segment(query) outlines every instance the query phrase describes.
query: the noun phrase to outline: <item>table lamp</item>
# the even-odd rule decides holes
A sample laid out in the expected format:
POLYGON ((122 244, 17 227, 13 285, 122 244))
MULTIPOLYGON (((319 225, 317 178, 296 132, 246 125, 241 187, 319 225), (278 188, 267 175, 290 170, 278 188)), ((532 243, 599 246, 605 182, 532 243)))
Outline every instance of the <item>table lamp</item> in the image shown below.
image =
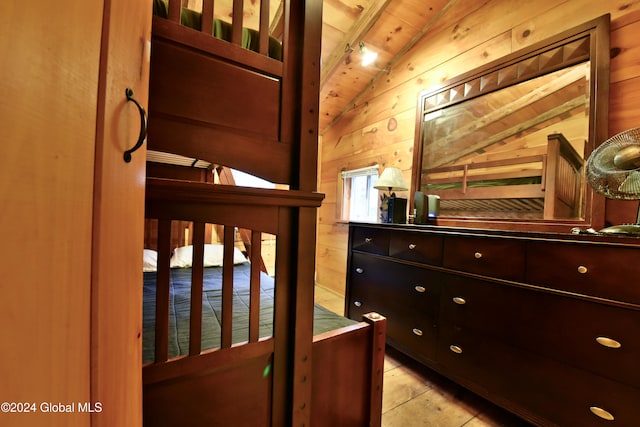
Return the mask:
POLYGON ((383 194, 381 198, 381 223, 406 223, 406 217, 407 199, 396 197, 394 191, 407 191, 408 187, 399 168, 395 167, 389 167, 385 169, 374 187, 379 190, 387 190, 390 194, 383 194))

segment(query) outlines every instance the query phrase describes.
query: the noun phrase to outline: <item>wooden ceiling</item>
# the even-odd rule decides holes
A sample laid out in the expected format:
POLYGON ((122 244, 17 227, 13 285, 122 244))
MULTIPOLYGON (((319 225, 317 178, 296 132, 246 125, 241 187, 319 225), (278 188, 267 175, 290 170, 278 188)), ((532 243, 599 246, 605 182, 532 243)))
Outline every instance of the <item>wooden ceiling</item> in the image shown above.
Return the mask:
POLYGON ((323 31, 322 35, 320 109, 319 129, 321 134, 335 122, 347 111, 357 104, 365 91, 377 80, 387 75, 389 70, 436 22, 456 0, 323 0, 323 31), (376 62, 364 68, 361 63, 360 42, 364 42, 366 48, 379 53, 376 62), (346 46, 354 47, 351 52, 346 46))

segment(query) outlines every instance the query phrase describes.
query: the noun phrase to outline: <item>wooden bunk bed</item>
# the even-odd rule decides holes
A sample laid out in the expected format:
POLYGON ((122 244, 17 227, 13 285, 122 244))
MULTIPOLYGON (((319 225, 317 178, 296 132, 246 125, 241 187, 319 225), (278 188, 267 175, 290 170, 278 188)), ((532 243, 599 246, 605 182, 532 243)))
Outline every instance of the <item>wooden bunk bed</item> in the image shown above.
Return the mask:
MULTIPOLYGON (((305 97, 317 98, 300 89, 314 80, 319 61, 321 21, 305 17, 305 11, 315 9, 314 14, 321 14, 321 1, 303 2, 284 1, 281 14, 280 60, 269 56, 270 43, 267 17, 269 1, 261 1, 261 28, 251 34, 259 34, 257 43, 251 43, 258 52, 242 47, 242 1, 234 0, 234 11, 239 10, 231 23, 233 30, 223 32, 229 35, 231 40, 227 41, 212 35, 214 24, 197 26, 197 22, 208 23, 214 19, 180 19, 187 14, 181 13, 180 0, 154 0, 154 5, 167 4, 167 18, 154 14, 152 22, 152 50, 150 71, 148 144, 151 149, 201 159, 213 160, 218 164, 240 169, 244 168, 255 175, 276 183, 287 183, 297 179, 297 165, 292 161, 299 156, 300 125, 305 125, 305 132, 318 128, 312 118, 317 116, 317 105, 306 111, 306 122, 295 121, 291 118, 301 114, 296 108, 311 101, 305 97), (260 156, 255 152, 268 153, 268 161, 260 156), (182 20, 197 28, 181 25, 182 20)), ((214 2, 204 0, 202 16, 212 16, 214 2)))
POLYGON ((584 159, 562 134, 555 133, 548 136, 546 153, 541 155, 517 157, 506 160, 433 168, 423 172, 422 192, 440 196, 441 202, 441 215, 470 216, 482 216, 492 212, 510 213, 518 218, 533 219, 579 218, 584 189, 584 159), (436 178, 439 174, 449 176, 436 178))
POLYGON ((153 16, 148 132, 147 141, 151 151, 205 160, 215 168, 221 164, 285 186, 285 190, 240 187, 209 182, 210 172, 175 173, 169 165, 154 177, 147 175, 146 197, 147 240, 157 253, 156 272, 145 274, 145 321, 144 338, 147 362, 143 366, 143 410, 145 426, 267 425, 347 426, 380 425, 386 319, 372 312, 361 323, 335 319, 334 328, 318 330, 317 313, 328 314, 314 305, 314 280, 316 212, 324 196, 316 192, 319 58, 322 1, 283 1, 280 11, 279 60, 269 56, 269 0, 262 0, 257 47, 242 48, 242 0, 235 0, 229 40, 214 37, 213 0, 203 0, 198 25, 184 25, 181 0, 155 1, 153 9, 166 8, 166 16, 153 16), (171 269, 175 244, 172 238, 172 224, 190 223, 191 262, 187 270, 171 269), (260 257, 261 237, 265 232, 276 237, 275 277, 266 276, 260 257), (215 226, 223 246, 221 267, 209 267, 206 261, 209 229, 215 226), (242 230, 249 240, 251 253, 246 261, 234 266, 235 230, 242 230), (218 317, 219 334, 210 332, 211 317, 218 317), (177 318, 180 303, 188 305, 186 317, 177 318), (273 302, 272 313, 266 306, 269 297, 273 302), (248 309, 241 313, 238 300, 248 309))

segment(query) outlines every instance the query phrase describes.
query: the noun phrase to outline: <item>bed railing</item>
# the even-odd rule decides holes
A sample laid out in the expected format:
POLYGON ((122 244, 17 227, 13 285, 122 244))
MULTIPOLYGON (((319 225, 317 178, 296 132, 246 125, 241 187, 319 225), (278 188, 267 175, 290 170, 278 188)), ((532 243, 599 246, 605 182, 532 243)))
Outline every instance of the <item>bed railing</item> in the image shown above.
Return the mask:
POLYGON ((154 0, 154 14, 175 23, 183 25, 208 35, 213 35, 229 42, 234 45, 250 49, 262 55, 281 59, 281 51, 277 47, 281 40, 284 14, 283 1, 280 0, 278 8, 274 13, 273 22, 270 22, 270 10, 271 2, 267 0, 260 1, 258 22, 249 28, 245 25, 244 18, 245 0, 233 0, 231 20, 216 19, 214 11, 214 0, 200 0, 201 7, 183 7, 183 0, 154 0))
MULTIPOLYGON (((159 257, 157 265, 155 327, 155 363, 168 361, 170 279, 170 256, 175 247, 171 243, 172 225, 173 221, 164 219, 157 222, 157 248, 159 257)), ((192 226, 193 232, 192 241, 187 242, 193 249, 191 276, 189 343, 188 356, 200 355, 203 350, 202 343, 203 286, 204 266, 205 231, 207 224, 203 222, 194 222, 192 226)), ((236 230, 234 226, 224 226, 222 248, 223 246, 222 321, 220 348, 228 348, 232 346, 233 310, 233 274, 236 230)), ((248 343, 259 341, 260 290, 261 252, 261 232, 250 231, 252 249, 258 262, 251 262, 248 343)), ((255 261, 249 256, 249 261, 255 261)))
POLYGON ((253 258, 249 258, 251 271, 250 276, 251 283, 249 313, 249 344, 259 340, 260 283, 261 267, 261 237, 264 232, 278 236, 281 210, 299 205, 312 205, 321 203, 322 195, 291 191, 269 190, 148 178, 146 217, 157 219, 157 231, 146 229, 157 235, 157 250, 155 352, 155 363, 168 361, 170 277, 171 255, 175 248, 172 236, 172 222, 192 221, 191 235, 193 256, 191 268, 191 303, 189 356, 201 354, 202 307, 205 235, 209 224, 218 224, 223 229, 222 300, 221 338, 220 349, 232 347, 233 309, 233 283, 234 253, 236 249, 236 230, 240 228, 248 230, 253 258), (167 198, 165 192, 175 195, 167 198))

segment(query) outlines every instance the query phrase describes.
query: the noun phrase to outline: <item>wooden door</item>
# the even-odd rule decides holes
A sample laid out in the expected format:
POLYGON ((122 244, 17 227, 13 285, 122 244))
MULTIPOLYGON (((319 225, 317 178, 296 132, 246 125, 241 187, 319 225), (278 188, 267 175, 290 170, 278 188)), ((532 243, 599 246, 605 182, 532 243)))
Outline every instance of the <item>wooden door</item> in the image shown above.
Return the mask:
POLYGON ((105 7, 100 64, 96 142, 96 163, 94 200, 91 326, 91 402, 100 402, 103 411, 92 414, 92 426, 138 426, 142 424, 141 343, 142 305, 142 261, 144 222, 145 146, 133 153, 130 162, 125 162, 122 154, 136 144, 142 124, 140 112, 133 101, 129 101, 125 95, 127 87, 132 89, 135 99, 143 106, 147 105, 150 47, 151 0, 105 0, 105 7))
POLYGON ((145 156, 143 148, 128 165, 123 160, 122 153, 134 143, 139 132, 140 118, 135 106, 125 98, 125 87, 132 87, 139 102, 146 106, 147 94, 151 0, 114 0, 83 2, 68 0, 30 4, 18 0, 0 2, 0 53, 4 59, 0 72, 0 124, 3 130, 3 141, 0 145, 0 240, 0 267, 4 273, 0 285, 0 377, 2 381, 2 401, 13 402, 33 412, 0 413, 0 424, 14 426, 44 424, 51 426, 141 425, 140 330, 142 239, 145 156))
POLYGON ((90 316, 92 217, 96 109, 103 7, 103 1, 60 0, 53 2, 25 2, 21 0, 3 0, 0 4, 0 94, 0 127, 3 133, 0 148, 0 268, 0 388, 1 402, 22 403, 11 413, 0 412, 0 424, 4 426, 87 426, 91 415, 85 412, 48 413, 52 405, 90 401, 90 316))

